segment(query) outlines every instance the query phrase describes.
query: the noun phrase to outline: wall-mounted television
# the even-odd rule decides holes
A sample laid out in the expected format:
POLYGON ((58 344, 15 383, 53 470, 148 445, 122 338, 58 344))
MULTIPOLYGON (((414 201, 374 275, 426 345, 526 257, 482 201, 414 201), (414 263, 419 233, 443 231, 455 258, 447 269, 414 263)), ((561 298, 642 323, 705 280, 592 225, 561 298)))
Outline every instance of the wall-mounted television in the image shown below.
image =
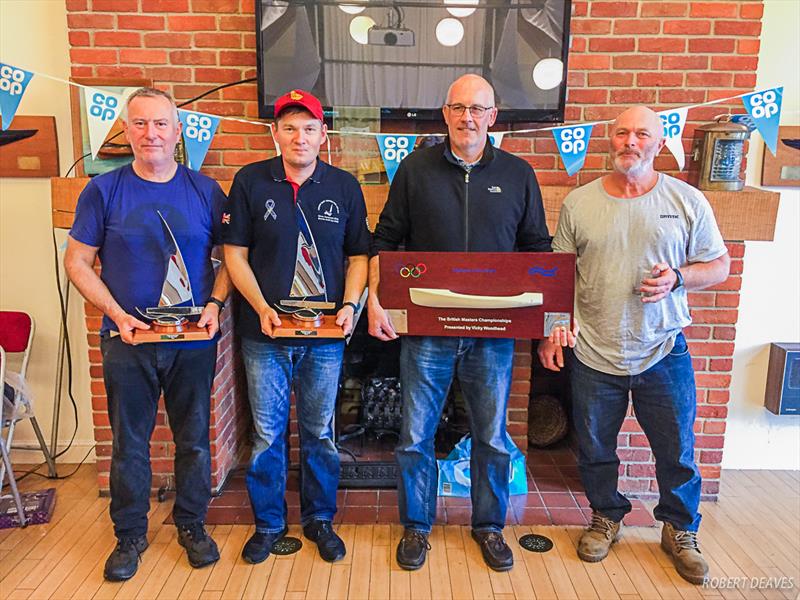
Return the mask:
POLYGON ((306 89, 320 98, 328 116, 334 117, 346 107, 370 107, 379 109, 382 120, 439 120, 449 84, 463 73, 479 73, 492 83, 500 111, 497 122, 563 122, 566 93, 566 68, 569 45, 570 0, 324 0, 256 0, 256 24, 259 115, 265 119, 274 117, 274 99, 292 89, 306 89))

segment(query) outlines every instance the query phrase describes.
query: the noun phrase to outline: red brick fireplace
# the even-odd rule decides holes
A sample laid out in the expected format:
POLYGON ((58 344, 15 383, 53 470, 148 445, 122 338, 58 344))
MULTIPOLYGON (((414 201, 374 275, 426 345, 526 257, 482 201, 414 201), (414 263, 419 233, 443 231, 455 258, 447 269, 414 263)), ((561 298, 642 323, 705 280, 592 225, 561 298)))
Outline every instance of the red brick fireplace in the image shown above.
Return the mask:
MULTIPOLYGON (((639 0, 626 2, 574 1, 566 122, 596 121, 614 118, 624 104, 645 103, 658 109, 700 103, 749 91, 755 87, 763 4, 756 0, 694 2, 639 0)), ((171 91, 178 101, 194 97, 215 86, 255 76, 254 0, 66 0, 73 78, 151 79, 156 86, 171 91)), ((710 290, 689 294, 694 323, 686 332, 694 358, 698 390, 697 449, 706 497, 715 497, 718 491, 746 239, 770 239, 775 216, 758 211, 759 200, 742 203, 724 198, 714 205, 733 259, 730 279, 710 290)), ((212 438, 214 485, 219 485, 242 457, 247 424, 247 408, 228 315, 225 322, 212 403, 212 438)), ((532 163, 542 186, 576 186, 600 176, 606 167, 605 125, 595 127, 584 169, 570 178, 562 168, 551 133, 505 137, 502 147, 532 163)), ((273 143, 265 127, 223 120, 202 170, 219 181, 229 181, 241 165, 275 155, 273 143)), ((655 491, 654 468, 648 444, 632 418, 627 420, 620 435, 623 490, 646 495, 655 491)), ((99 315, 87 306, 94 418, 100 489, 107 489, 110 441, 97 339, 99 315)), ((531 380, 532 342, 519 341, 516 350, 513 383, 508 415, 510 432, 521 448, 526 448, 527 414, 531 380)), ((256 118, 256 86, 248 83, 215 93, 187 108, 225 115, 256 118)), ((154 487, 159 487, 170 471, 173 450, 162 413, 153 438, 154 487)), ((331 138, 332 163, 348 167, 361 157, 377 157, 377 146, 365 138, 342 152, 340 138, 331 138)), ((690 109, 684 139, 687 152, 695 127, 730 109, 741 112, 739 101, 690 109)), ((369 186, 365 187, 371 223, 375 222, 385 197, 385 186, 369 186)), ((549 224, 553 227, 564 189, 557 187, 545 189, 549 224)), ((656 160, 656 167, 683 178, 670 154, 664 153, 656 160)), ((777 207, 774 198, 765 204, 767 213, 777 207)))

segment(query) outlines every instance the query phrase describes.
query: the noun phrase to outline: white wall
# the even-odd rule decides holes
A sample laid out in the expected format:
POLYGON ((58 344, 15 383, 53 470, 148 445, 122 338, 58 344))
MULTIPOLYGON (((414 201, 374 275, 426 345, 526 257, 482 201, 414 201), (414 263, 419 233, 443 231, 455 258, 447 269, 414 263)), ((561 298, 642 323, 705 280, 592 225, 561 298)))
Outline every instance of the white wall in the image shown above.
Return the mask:
MULTIPOLYGON (((735 348, 728 421, 723 460, 723 468, 800 469, 800 416, 775 416, 763 407, 770 342, 800 342, 800 188, 773 188, 782 193, 774 242, 747 242, 735 348)), ((800 125, 800 74, 797 69, 797 59, 800 55, 800 3, 783 0, 766 0, 760 51, 757 87, 761 89, 780 85, 784 86, 781 125, 800 125)), ((748 156, 748 185, 759 186, 764 146, 759 135, 755 133, 748 156)))
MULTIPOLYGON (((29 178, 1 178, 0 183, 0 310, 25 310, 32 314, 36 323, 36 333, 28 375, 35 402, 35 411, 49 447, 53 409, 60 320, 54 263, 49 179, 29 178)), ((1 0, 0 5, 0 61, 64 79, 69 79, 69 59, 65 1, 61 0, 1 0)), ((93 445, 93 438, 88 373, 88 355, 82 305, 73 292, 69 323, 73 339, 73 388, 79 411, 79 427, 73 449, 58 462, 78 462, 93 445)), ((61 173, 65 172, 73 161, 69 103, 69 86, 36 75, 28 87, 17 112, 21 115, 52 115, 56 117, 61 173)), ((69 441, 74 425, 72 410, 65 392, 63 397, 59 438, 62 447, 69 441)), ((28 421, 20 424, 14 441, 25 445, 36 442, 28 421)), ((42 461, 42 454, 29 451, 15 451, 12 456, 15 464, 42 461)), ((63 244, 67 233, 57 230, 58 245, 63 244)))

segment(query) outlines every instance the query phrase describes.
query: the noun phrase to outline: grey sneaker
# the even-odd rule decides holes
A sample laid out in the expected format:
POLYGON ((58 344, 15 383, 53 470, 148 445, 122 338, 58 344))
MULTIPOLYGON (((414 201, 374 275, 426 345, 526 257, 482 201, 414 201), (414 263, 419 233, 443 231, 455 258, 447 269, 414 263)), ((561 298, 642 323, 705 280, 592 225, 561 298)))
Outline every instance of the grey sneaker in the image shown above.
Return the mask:
POLYGON ((661 547, 672 559, 678 574, 686 580, 694 584, 702 584, 708 576, 708 566, 700 551, 697 541, 697 532, 679 530, 669 523, 664 521, 662 530, 661 547))
POLYGON ((621 523, 612 520, 597 512, 593 512, 591 523, 581 537, 577 549, 578 556, 584 561, 589 562, 598 562, 602 560, 607 556, 611 546, 618 539, 621 523))

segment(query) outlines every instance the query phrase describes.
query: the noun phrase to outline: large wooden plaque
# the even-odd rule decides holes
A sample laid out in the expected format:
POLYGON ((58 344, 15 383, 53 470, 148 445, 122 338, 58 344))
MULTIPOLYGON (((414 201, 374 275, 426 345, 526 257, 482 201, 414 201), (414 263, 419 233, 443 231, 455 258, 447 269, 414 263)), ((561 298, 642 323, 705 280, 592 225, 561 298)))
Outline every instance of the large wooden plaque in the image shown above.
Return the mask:
POLYGON ((380 298, 382 308, 387 309, 397 333, 413 335, 537 339, 547 336, 552 325, 569 325, 573 315, 575 255, 562 253, 508 253, 380 252, 380 298))

